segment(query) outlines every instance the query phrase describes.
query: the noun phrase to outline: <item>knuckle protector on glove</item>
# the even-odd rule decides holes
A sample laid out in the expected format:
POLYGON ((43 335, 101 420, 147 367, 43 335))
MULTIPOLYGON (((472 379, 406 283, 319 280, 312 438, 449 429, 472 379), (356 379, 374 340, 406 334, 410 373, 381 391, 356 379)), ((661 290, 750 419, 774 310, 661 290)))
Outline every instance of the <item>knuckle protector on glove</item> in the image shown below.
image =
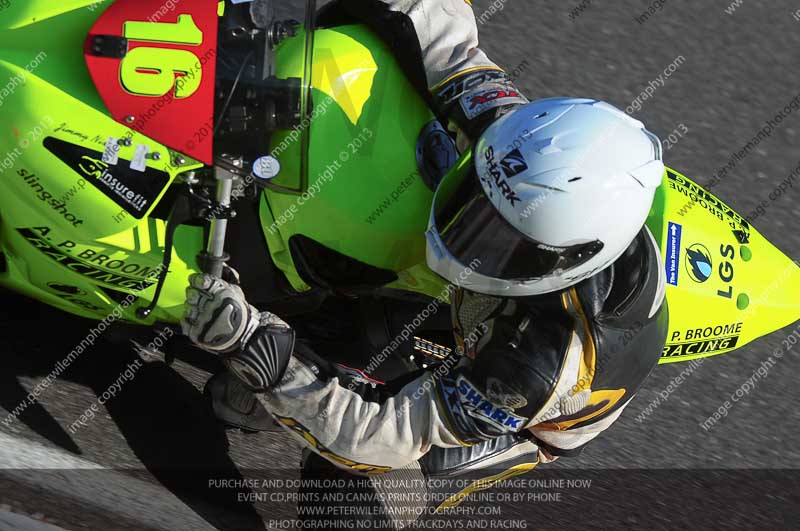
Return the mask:
POLYGON ((199 336, 199 340, 206 345, 222 346, 232 342, 237 339, 248 318, 245 314, 248 310, 240 304, 237 300, 230 298, 225 298, 218 307, 214 311, 207 323, 200 332, 199 336))
POLYGON ((236 354, 228 357, 224 360, 229 370, 252 392, 263 393, 267 391, 282 379, 294 350, 295 342, 295 331, 285 326, 268 325, 257 329, 242 350, 236 354))
POLYGON ((213 278, 204 274, 194 274, 189 277, 190 286, 198 290, 208 290, 213 284, 213 278))

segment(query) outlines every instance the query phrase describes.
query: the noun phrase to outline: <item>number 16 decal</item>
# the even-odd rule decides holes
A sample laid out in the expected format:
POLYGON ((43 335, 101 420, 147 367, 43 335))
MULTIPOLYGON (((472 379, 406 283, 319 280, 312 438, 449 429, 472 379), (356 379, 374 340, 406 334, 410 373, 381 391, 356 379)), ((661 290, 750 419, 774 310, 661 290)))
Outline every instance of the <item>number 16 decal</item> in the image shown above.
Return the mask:
MULTIPOLYGON (((160 97, 172 92, 176 99, 186 98, 197 92, 202 80, 202 69, 199 58, 192 51, 169 48, 142 46, 131 50, 120 63, 120 79, 122 87, 131 94, 148 97, 160 97)), ((191 15, 181 14, 176 23, 125 21, 123 36, 132 41, 199 46, 203 41, 203 33, 196 25, 191 15)))

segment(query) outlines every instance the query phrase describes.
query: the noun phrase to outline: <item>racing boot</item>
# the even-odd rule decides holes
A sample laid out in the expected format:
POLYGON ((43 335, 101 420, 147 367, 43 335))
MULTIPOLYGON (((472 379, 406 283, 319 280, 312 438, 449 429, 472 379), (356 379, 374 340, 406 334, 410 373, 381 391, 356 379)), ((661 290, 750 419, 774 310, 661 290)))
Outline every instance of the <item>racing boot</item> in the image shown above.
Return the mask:
POLYGON ((275 432, 283 430, 273 419, 253 393, 243 386, 237 378, 226 371, 214 375, 206 384, 204 392, 210 398, 213 410, 217 418, 227 426, 240 429, 247 432, 275 432))

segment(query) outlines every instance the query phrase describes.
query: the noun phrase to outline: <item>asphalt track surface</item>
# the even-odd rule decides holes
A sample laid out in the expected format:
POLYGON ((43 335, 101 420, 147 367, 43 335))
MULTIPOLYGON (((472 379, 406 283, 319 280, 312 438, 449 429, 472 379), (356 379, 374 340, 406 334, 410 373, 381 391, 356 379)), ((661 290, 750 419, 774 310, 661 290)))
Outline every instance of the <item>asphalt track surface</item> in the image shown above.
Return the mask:
MULTIPOLYGON (((208 374, 179 360, 173 368, 148 364, 94 420, 73 434, 67 429, 136 357, 130 350, 104 345, 85 355, 15 422, 0 427, 0 503, 24 515, 42 513, 50 522, 72 529, 263 529, 268 521, 294 517, 292 503, 262 503, 253 508, 236 501, 237 490, 209 487, 208 478, 260 474, 294 478, 299 448, 284 433, 251 435, 224 431, 215 423, 199 391, 208 374)), ((791 13, 800 6, 788 0, 745 0, 732 15, 725 12, 728 1, 698 2, 668 0, 643 24, 636 20, 652 3, 641 1, 498 2, 502 9, 480 24, 483 48, 498 62, 517 74, 518 84, 531 98, 564 95, 600 98, 626 109, 679 55, 683 64, 633 114, 664 139, 676 129, 686 132, 665 154, 666 163, 703 184, 800 92, 800 23, 791 13)), ((679 364, 658 367, 621 419, 576 458, 549 465, 549 477, 595 478, 593 489, 567 491, 563 502, 506 507, 505 518, 522 515, 529 529, 796 529, 800 430, 796 411, 800 347, 790 351, 709 431, 700 425, 756 371, 792 329, 786 329, 729 355, 707 360, 643 420, 636 418, 686 367, 679 364), (737 475, 722 475, 714 469, 750 469, 737 475)), ((89 323, 62 315, 15 295, 4 292, 0 328, 0 407, 9 412, 89 328, 89 323)), ((715 194, 746 216, 800 164, 800 112, 795 112, 714 188, 715 194)), ((754 222, 758 230, 793 259, 800 258, 799 181, 754 222)), ((473 2, 478 17, 490 10, 490 1, 473 2)))

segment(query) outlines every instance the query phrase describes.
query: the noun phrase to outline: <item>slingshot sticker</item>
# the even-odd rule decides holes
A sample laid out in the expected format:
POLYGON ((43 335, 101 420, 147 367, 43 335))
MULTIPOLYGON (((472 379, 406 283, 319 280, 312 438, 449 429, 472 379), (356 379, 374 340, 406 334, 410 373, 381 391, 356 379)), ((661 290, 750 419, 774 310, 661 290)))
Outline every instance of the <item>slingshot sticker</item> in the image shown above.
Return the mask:
POLYGON ((682 231, 682 225, 672 222, 668 222, 668 234, 665 263, 667 283, 674 286, 678 286, 678 276, 680 265, 680 250, 682 231))

